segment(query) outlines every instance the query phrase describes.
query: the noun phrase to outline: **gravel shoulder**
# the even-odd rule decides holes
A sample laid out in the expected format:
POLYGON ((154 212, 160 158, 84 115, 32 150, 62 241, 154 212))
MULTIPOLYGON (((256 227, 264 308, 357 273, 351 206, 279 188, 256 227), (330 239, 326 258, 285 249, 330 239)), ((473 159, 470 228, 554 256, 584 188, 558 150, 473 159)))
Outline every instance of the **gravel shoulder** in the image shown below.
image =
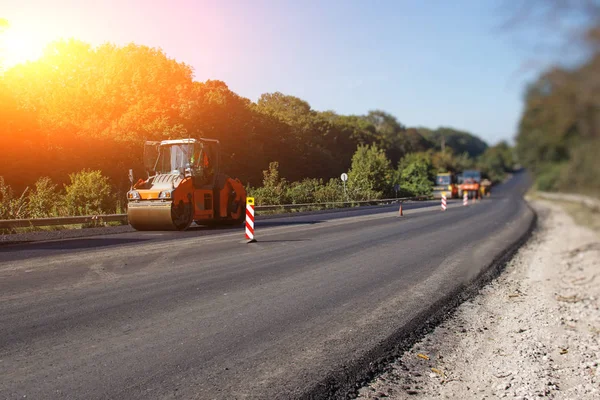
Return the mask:
POLYGON ((538 214, 538 229, 526 245, 521 248, 499 277, 481 290, 480 294, 460 306, 450 318, 425 337, 391 365, 389 370, 359 390, 359 398, 413 399, 418 398, 478 399, 507 397, 529 399, 541 397, 559 399, 600 399, 600 235, 588 227, 577 225, 565 209, 547 201, 535 200, 530 203, 538 214))

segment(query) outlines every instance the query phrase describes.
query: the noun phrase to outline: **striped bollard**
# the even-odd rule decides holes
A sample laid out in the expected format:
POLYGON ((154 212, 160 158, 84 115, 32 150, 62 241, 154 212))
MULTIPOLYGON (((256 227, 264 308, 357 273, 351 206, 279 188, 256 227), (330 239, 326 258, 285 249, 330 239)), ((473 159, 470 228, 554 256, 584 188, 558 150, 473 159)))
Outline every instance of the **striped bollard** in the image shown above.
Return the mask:
POLYGON ((468 206, 468 194, 466 191, 463 196, 463 204, 464 206, 468 206))
POLYGON ((441 207, 442 211, 445 211, 447 209, 447 205, 446 196, 445 192, 442 193, 441 203, 441 207))
POLYGON ((250 197, 246 199, 246 218, 245 235, 248 243, 252 243, 256 242, 254 235, 254 231, 255 209, 254 210, 255 205, 254 198, 250 197))

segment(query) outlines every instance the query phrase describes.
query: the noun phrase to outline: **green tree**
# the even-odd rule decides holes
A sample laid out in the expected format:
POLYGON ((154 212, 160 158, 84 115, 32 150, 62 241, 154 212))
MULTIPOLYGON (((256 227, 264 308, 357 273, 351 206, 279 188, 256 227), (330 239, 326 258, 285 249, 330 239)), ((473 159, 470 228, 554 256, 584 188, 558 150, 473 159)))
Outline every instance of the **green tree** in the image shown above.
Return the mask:
POLYGON ((393 115, 381 110, 372 110, 364 118, 375 127, 376 133, 376 142, 379 147, 383 149, 393 165, 396 165, 402 156, 406 153, 408 145, 406 135, 405 137, 406 127, 399 122, 393 115))
POLYGON ((376 144, 371 146, 359 146, 353 156, 351 168, 348 174, 348 187, 351 197, 355 200, 373 198, 379 198, 383 195, 389 193, 392 187, 393 170, 390 161, 387 157, 384 150, 380 149, 376 144))
POLYGON ((435 130, 421 129, 420 131, 424 138, 426 139, 434 145, 435 150, 441 151, 443 147, 451 149, 455 155, 456 154, 468 153, 470 157, 475 158, 482 154, 488 146, 487 143, 471 133, 448 127, 441 127, 435 130))
POLYGON ((397 175, 399 178, 399 182, 402 195, 407 196, 429 196, 432 191, 433 184, 435 177, 435 169, 432 164, 430 156, 426 153, 413 153, 404 157, 399 164, 397 175))
POLYGON ((504 141, 494 146, 488 148, 479 159, 477 164, 481 170, 483 175, 489 178, 491 181, 496 183, 502 181, 507 172, 511 172, 514 164, 512 150, 510 146, 504 141))

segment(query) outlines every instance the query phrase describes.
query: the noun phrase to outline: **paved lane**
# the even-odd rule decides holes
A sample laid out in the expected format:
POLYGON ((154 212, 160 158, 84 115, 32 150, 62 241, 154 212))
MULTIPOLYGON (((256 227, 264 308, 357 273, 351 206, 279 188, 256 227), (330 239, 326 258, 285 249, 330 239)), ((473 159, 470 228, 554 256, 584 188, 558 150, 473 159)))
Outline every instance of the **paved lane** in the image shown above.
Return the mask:
POLYGON ((408 323, 415 315, 471 278, 526 230, 533 216, 520 197, 529 180, 520 174, 507 184, 495 190, 493 197, 466 208, 455 202, 445 213, 436 206, 405 211, 405 216, 398 219, 396 207, 363 214, 305 216, 294 219, 264 221, 257 226, 258 244, 247 245, 240 230, 208 233, 200 232, 151 236, 144 232, 73 240, 3 247, 0 252, 0 398, 116 399, 193 398, 297 398, 329 374, 344 368, 408 323))

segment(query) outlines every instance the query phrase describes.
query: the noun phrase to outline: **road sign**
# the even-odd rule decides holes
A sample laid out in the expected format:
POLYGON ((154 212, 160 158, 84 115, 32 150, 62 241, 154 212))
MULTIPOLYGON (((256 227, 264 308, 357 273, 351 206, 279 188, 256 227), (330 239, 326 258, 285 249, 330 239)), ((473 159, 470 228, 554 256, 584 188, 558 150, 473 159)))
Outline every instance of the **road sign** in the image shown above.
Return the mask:
POLYGON ((394 186, 394 190, 397 192, 398 192, 400 187, 399 188, 399 184, 395 184, 394 186))
POLYGON ((342 173, 341 175, 341 179, 344 183, 345 182, 348 180, 348 175, 346 173, 342 173))

